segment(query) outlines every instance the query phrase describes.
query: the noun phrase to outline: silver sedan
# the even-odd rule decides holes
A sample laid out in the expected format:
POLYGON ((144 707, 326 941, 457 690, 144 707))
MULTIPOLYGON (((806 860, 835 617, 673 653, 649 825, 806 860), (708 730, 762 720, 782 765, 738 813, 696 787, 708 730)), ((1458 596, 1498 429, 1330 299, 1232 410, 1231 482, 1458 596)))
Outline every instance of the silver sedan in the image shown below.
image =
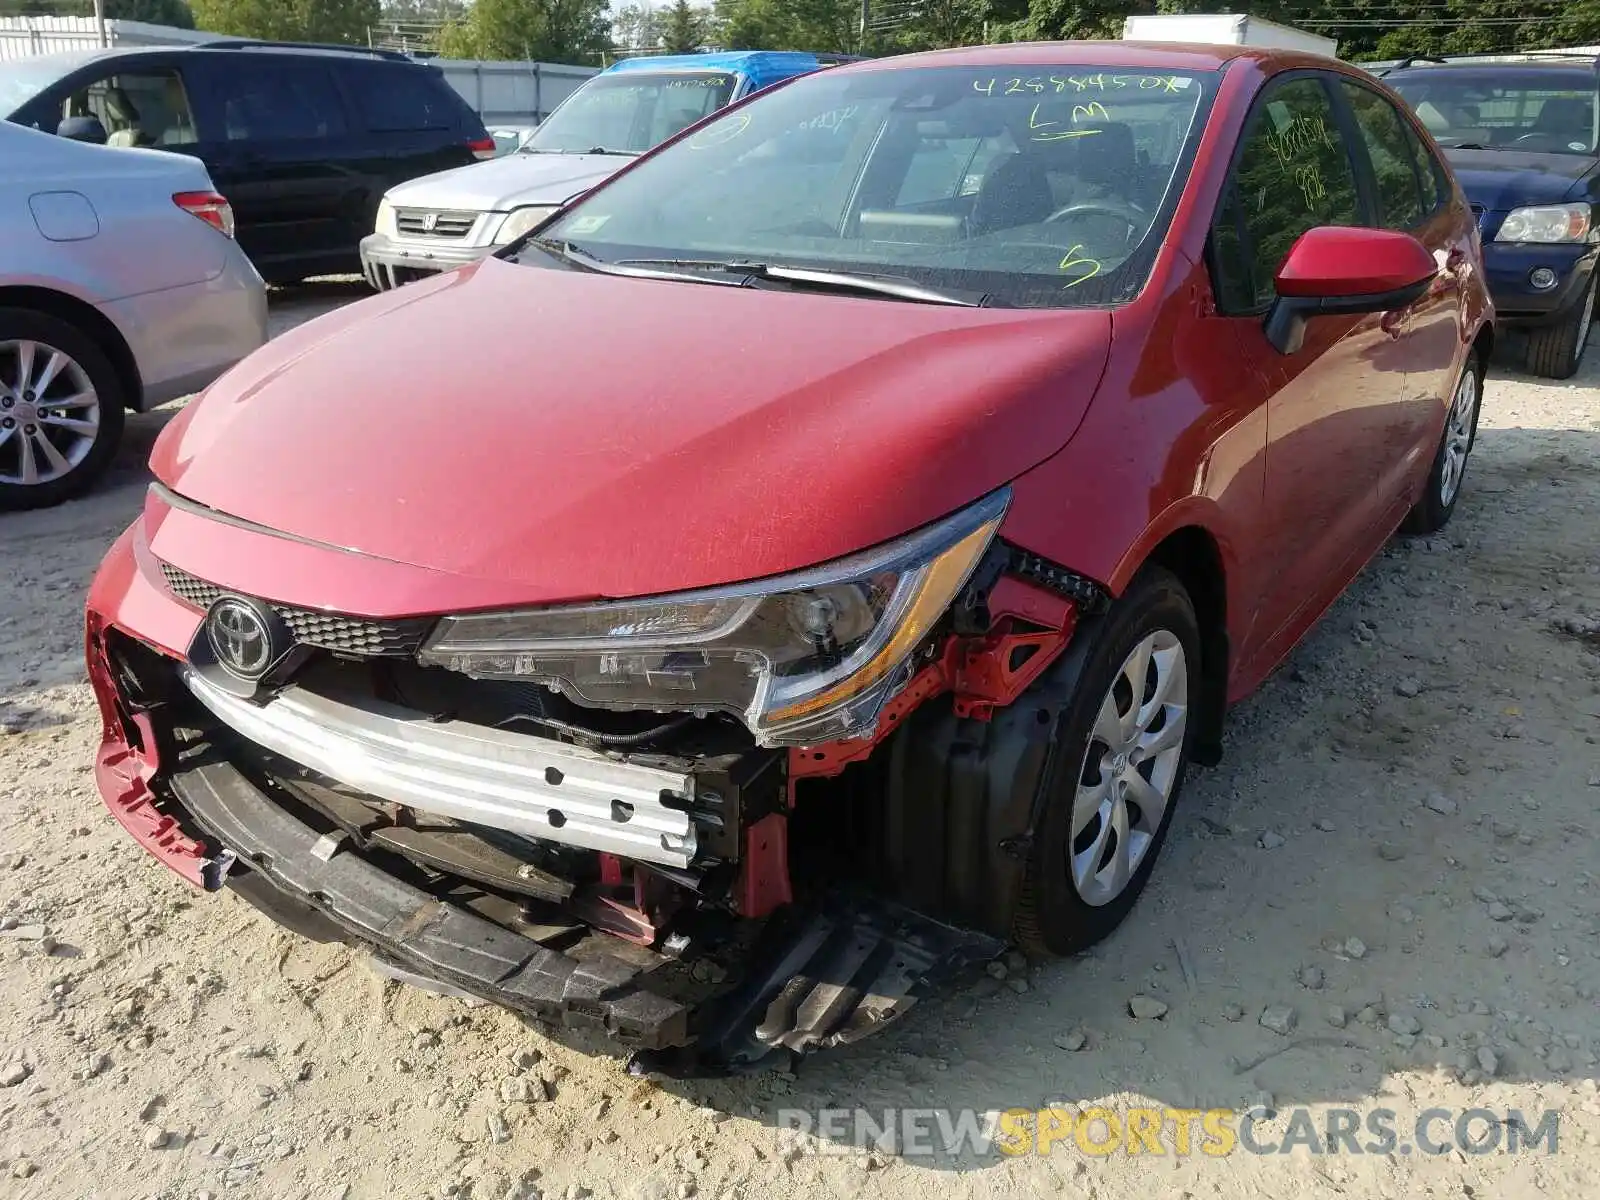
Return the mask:
POLYGON ((0 511, 50 505, 82 492, 111 461, 127 410, 140 411, 201 389, 267 339, 267 304, 263 281, 232 238, 233 213, 199 160, 168 152, 89 145, 0 122, 0 248, 0 492, 0 511))

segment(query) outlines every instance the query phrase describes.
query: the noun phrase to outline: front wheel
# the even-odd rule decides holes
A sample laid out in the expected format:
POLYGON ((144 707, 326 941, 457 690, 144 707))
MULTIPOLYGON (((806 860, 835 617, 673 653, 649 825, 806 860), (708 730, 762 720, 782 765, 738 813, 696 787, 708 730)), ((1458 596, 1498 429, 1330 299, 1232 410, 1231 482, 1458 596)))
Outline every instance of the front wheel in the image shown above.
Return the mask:
POLYGON ((1453 393, 1442 436, 1421 498, 1409 512, 1402 526, 1402 533, 1426 535, 1439 531, 1450 520, 1459 497, 1471 449, 1474 443, 1481 401, 1483 368, 1478 355, 1473 354, 1465 365, 1453 393))
POLYGON ((1533 329, 1527 334, 1526 363, 1532 373, 1548 378, 1565 379, 1572 377, 1578 371, 1595 314, 1597 289, 1600 285, 1600 272, 1589 282, 1582 297, 1565 316, 1553 324, 1533 329))
POLYGON ((1190 598, 1177 577, 1153 566, 1142 573, 1094 629, 1075 692, 1058 718, 1052 774, 1046 783, 1046 807, 1029 858, 1014 923, 1013 938, 1028 953, 1061 955, 1077 952, 1108 936, 1130 912, 1153 870, 1181 790, 1192 732, 1191 707, 1201 693, 1199 626, 1190 598))

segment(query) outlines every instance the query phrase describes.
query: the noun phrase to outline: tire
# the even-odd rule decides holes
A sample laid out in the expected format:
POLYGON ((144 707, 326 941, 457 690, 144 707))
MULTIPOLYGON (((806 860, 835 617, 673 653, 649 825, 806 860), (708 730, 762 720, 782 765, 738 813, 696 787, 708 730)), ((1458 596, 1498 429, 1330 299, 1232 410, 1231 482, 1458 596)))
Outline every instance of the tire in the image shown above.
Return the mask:
POLYGON ((109 359, 90 336, 62 318, 30 309, 0 308, 0 512, 51 506, 82 493, 104 472, 119 444, 123 428, 126 389, 109 359), (47 371, 50 376, 41 395, 26 389, 25 382, 37 384, 47 371), (25 365, 31 379, 20 381, 25 365))
POLYGON ((1401 527, 1401 532, 1410 535, 1428 535, 1439 531, 1449 522, 1457 504, 1475 438, 1481 406, 1482 387, 1485 370, 1479 355, 1475 352, 1467 362, 1453 392, 1439 444, 1427 478, 1423 495, 1408 513, 1401 527))
MULTIPOLYGON (((1162 568, 1146 568, 1094 629, 1075 691, 1058 715, 1052 766, 1045 785, 1046 804, 1025 872, 1013 922, 1012 939, 1032 955, 1066 955, 1081 951, 1109 935, 1130 913, 1154 868, 1181 793, 1187 760, 1199 721, 1193 707, 1202 695, 1199 627, 1192 603, 1180 580, 1162 568), (1101 737, 1116 722, 1100 722, 1103 707, 1110 703, 1119 714, 1126 706, 1136 719, 1142 707, 1132 705, 1127 669, 1134 650, 1153 645, 1151 685, 1171 684, 1167 702, 1181 695, 1182 717, 1163 701, 1160 720, 1152 708, 1147 732, 1136 739, 1165 747, 1142 763, 1130 762, 1116 776, 1117 750, 1101 737), (1143 788, 1120 801, 1118 779, 1125 779, 1135 771, 1157 795, 1165 784, 1165 804, 1154 820, 1143 788), (1091 795, 1103 795, 1099 810, 1073 836, 1074 810, 1089 811, 1091 795), (1126 850, 1121 880, 1094 870, 1126 850), (1127 838, 1117 839, 1117 804, 1126 816, 1127 838), (1104 840, 1099 858, 1090 852, 1104 840)), ((1147 690, 1146 705, 1155 701, 1147 690)))
POLYGON ((1582 298, 1556 323, 1529 330, 1527 334, 1525 362, 1530 373, 1553 379, 1567 379, 1577 374, 1595 313, 1597 287, 1600 288, 1600 272, 1590 279, 1582 298))

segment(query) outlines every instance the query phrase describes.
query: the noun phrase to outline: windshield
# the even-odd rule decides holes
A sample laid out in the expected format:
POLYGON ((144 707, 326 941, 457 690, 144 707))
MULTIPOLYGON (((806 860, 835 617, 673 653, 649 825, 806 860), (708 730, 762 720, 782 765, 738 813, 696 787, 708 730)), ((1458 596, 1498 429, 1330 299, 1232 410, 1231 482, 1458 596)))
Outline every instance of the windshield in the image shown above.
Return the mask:
POLYGON ((0 117, 9 117, 35 96, 61 79, 92 56, 87 54, 57 54, 0 62, 0 117))
POLYGON ((1391 75, 1385 78, 1412 106, 1421 120, 1442 146, 1582 154, 1594 154, 1597 143, 1597 84, 1593 72, 1515 71, 1461 74, 1443 70, 1413 77, 1391 75))
POLYGON ((1075 306, 1125 302, 1143 286, 1167 224, 1166 210, 1188 168, 1215 73, 1120 73, 1089 66, 1039 66, 1004 70, 944 67, 819 73, 778 88, 722 116, 589 196, 541 233, 541 242, 566 242, 595 259, 707 259, 885 275, 1014 305, 1075 306))
POLYGON ((596 75, 556 109, 523 148, 524 152, 599 152, 636 154, 643 152, 727 104, 737 84, 737 75, 722 71, 637 71, 596 75))

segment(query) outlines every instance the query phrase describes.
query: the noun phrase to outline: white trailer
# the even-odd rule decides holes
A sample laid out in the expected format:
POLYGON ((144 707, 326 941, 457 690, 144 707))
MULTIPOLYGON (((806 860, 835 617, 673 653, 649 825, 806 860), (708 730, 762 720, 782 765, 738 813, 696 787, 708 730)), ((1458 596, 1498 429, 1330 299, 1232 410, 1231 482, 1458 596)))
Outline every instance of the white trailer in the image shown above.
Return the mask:
POLYGON ((1245 14, 1154 14, 1129 16, 1125 20, 1122 36, 1123 40, 1158 42, 1244 45, 1299 50, 1331 57, 1337 57, 1336 40, 1245 14))

